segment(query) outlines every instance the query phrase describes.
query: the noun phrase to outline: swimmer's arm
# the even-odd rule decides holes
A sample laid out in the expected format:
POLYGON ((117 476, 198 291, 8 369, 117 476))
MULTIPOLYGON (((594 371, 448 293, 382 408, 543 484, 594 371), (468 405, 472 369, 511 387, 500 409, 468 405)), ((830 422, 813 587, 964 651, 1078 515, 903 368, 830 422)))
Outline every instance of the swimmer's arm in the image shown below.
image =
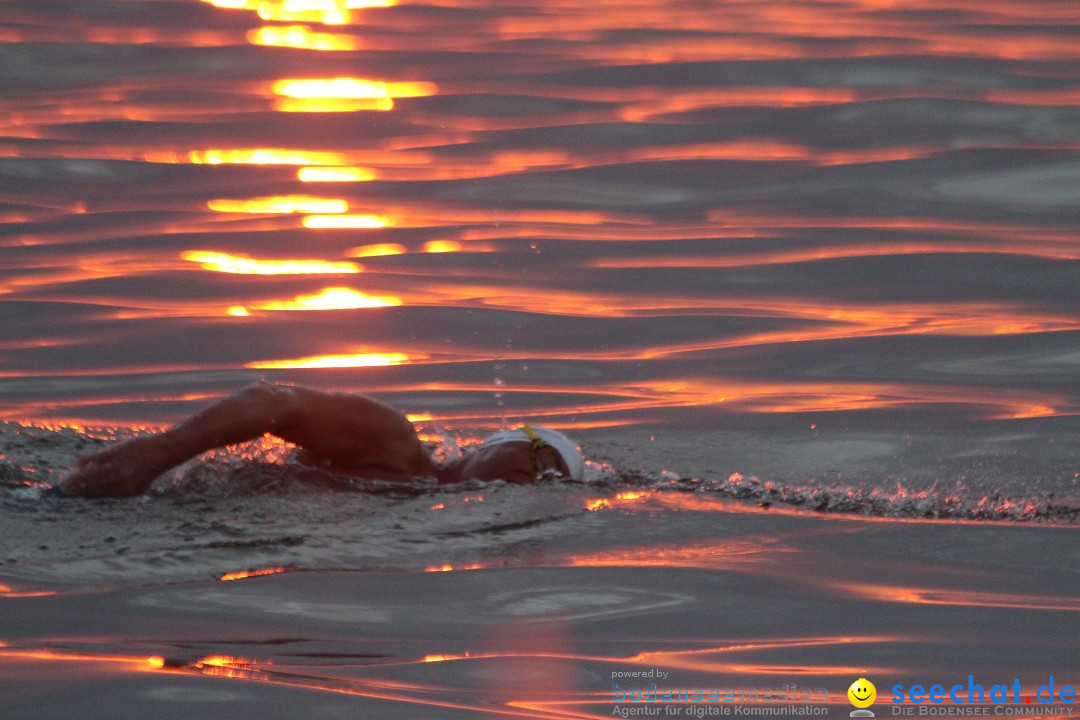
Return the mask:
POLYGON ((163 472, 211 449, 248 441, 269 433, 295 444, 338 467, 381 467, 389 474, 405 476, 437 475, 440 471, 431 461, 405 416, 367 396, 321 392, 317 390, 259 382, 221 400, 162 434, 134 439, 79 460, 58 487, 65 495, 122 497, 142 494, 163 472))

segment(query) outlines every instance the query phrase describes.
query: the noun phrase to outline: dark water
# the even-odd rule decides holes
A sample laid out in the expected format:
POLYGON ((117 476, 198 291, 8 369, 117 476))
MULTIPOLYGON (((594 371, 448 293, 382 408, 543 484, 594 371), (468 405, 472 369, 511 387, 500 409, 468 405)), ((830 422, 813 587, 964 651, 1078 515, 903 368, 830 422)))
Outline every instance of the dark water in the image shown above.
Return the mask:
MULTIPOLYGON (((672 687, 826 688, 829 700, 817 708, 848 717, 847 687, 858 677, 878 683, 877 718, 915 707, 886 706, 893 684, 1013 683, 1024 693, 1004 708, 1064 716, 1073 703, 1042 704, 1042 685, 1075 686, 1080 446, 1080 4, 1073 0, 506 0, 403 0, 363 9, 361 0, 8 0, 0 2, 0 673, 0 714, 5 718, 606 718, 627 708, 612 701, 615 673, 663 670, 672 687), (566 430, 590 459, 587 482, 387 486, 304 470, 271 438, 207 454, 164 476, 144 498, 64 501, 41 494, 77 456, 145 429, 163 427, 258 378, 376 394, 408 413, 437 455, 456 452, 497 427, 527 419, 566 430)), ((704 704, 666 715, 704 718, 704 704)))
MULTIPOLYGON (((1080 332, 1080 5, 1054 0, 883 2, 436 2, 365 8, 345 2, 100 2, 5 2, 0 20, 0 419, 24 425, 76 427, 62 436, 5 426, 5 472, 10 483, 51 481, 99 428, 165 425, 258 377, 373 393, 461 441, 525 418, 563 428, 583 442, 595 479, 614 488, 662 488, 877 515, 1070 520, 1079 494, 1080 332)), ((180 495, 230 475, 205 463, 179 473, 180 495)), ((578 505, 591 493, 567 488, 578 505)))

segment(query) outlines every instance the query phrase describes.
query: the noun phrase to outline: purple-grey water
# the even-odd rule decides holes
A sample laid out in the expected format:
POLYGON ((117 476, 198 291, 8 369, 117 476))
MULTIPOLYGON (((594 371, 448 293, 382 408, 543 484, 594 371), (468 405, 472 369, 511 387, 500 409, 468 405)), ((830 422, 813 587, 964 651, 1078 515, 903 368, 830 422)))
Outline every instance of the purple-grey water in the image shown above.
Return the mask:
MULTIPOLYGON (((468 599, 468 570, 526 588, 551 567, 615 573, 604 591, 514 597, 521 614, 613 602, 629 617, 678 601, 626 587, 686 587, 687 598, 741 573, 781 584, 745 591, 763 617, 812 619, 831 597, 822 637, 710 610, 712 635, 733 638, 725 619, 789 654, 744 668, 697 665, 708 682, 774 682, 778 667, 844 688, 859 675, 916 672, 924 651, 966 678, 974 659, 1023 657, 1025 693, 1068 666, 1058 642, 1075 610, 1075 524, 1080 503, 1080 5, 1072 0, 419 1, 293 0, 6 0, 0 7, 0 602, 57 625, 0 627, 0 660, 24 677, 44 678, 57 661, 167 653, 140 630, 62 620, 82 606, 106 613, 105 587, 133 608, 153 604, 156 584, 197 582, 250 569, 390 574, 379 583, 434 583, 421 570, 459 570, 447 581, 468 599), (402 409, 440 456, 523 419, 561 428, 580 442, 590 462, 588 483, 387 487, 313 475, 290 463, 288 449, 269 439, 209 454, 162 478, 147 497, 128 501, 57 500, 40 494, 74 458, 112 439, 166 426, 258 378, 373 394, 402 409), (895 663, 877 655, 877 630, 909 650, 895 663), (996 641, 949 636, 968 626, 999 628, 996 641), (798 656, 819 641, 849 657, 798 656), (56 606, 33 605, 35 592, 61 592, 56 606)), ((6 707, 36 718, 59 701, 33 684, 6 707)), ((674 619, 618 657, 656 651, 688 632, 674 619)), ((186 647, 232 655, 203 637, 213 613, 179 633, 186 647)), ((299 614, 302 579, 275 584, 299 614)), ((463 639, 417 653, 465 652, 463 639)), ((385 590, 391 606, 417 590, 385 590)), ((572 655, 561 635, 542 647, 572 655)), ((392 628, 414 627, 418 616, 394 618, 392 628)), ((533 717, 564 717, 532 704, 533 717)))
POLYGON ((967 503, 1000 493, 1019 504, 1076 504, 1080 279, 1080 46, 1074 41, 1080 9, 1068 2, 636 3, 443 3, 361 8, 356 2, 8 2, 3 10, 2 227, 0 418, 13 422, 84 427, 163 426, 258 377, 374 393, 418 419, 461 434, 528 418, 567 429, 617 472, 727 480, 733 473, 788 485, 963 494, 967 503))

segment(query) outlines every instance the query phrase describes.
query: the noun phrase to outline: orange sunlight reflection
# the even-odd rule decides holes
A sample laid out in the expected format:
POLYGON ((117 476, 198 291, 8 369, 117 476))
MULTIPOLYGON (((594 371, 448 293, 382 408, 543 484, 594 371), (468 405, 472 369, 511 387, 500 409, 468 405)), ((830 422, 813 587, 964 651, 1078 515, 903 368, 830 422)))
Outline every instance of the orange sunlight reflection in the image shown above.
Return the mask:
POLYGON ((438 90, 434 84, 425 82, 389 82, 347 77, 324 79, 284 79, 273 82, 272 93, 280 98, 275 103, 275 109, 285 112, 348 112, 364 110, 387 111, 394 108, 394 99, 435 95, 438 90))
POLYGON ((344 213, 348 211, 349 206, 346 200, 297 195, 252 198, 246 200, 226 199, 216 199, 208 201, 207 208, 218 212, 268 214, 317 213, 323 214, 344 213))
POLYGON ((834 259, 929 254, 960 253, 992 253, 1022 255, 1067 260, 1080 260, 1080 246, 1072 247, 1055 243, 1043 243, 1031 241, 999 242, 990 241, 968 242, 943 239, 930 242, 898 242, 858 243, 724 256, 638 256, 622 258, 606 258, 592 262, 594 268, 655 268, 662 267, 681 268, 709 267, 720 268, 735 268, 779 264, 790 264, 834 259))
POLYGON ((424 357, 402 353, 356 353, 352 354, 326 355, 280 360, 257 361, 246 363, 244 367, 260 369, 306 368, 345 368, 368 367, 381 367, 408 363, 424 357))
POLYGON ((407 253, 407 248, 401 244, 389 243, 382 243, 355 247, 345 251, 348 256, 360 258, 398 255, 407 253))
MULTIPOLYGON (((578 403, 543 407, 543 412, 551 417, 570 416, 583 427, 593 427, 583 418, 596 413, 602 425, 629 413, 664 408, 714 408, 731 412, 760 414, 783 413, 819 413, 957 404, 985 419, 1027 418, 1076 415, 1079 411, 1069 398, 1045 395, 1033 390, 997 389, 990 394, 980 386, 962 387, 891 383, 795 382, 755 383, 740 379, 718 377, 655 381, 640 381, 589 390, 576 386, 560 388, 542 384, 516 383, 514 391, 524 393, 547 393, 568 392, 580 395, 578 403), (587 401, 590 395, 600 396, 596 401, 587 401)), ((429 383, 422 386, 424 390, 483 391, 489 389, 488 385, 469 383, 429 383)), ((499 418, 500 412, 472 412, 461 416, 450 413, 441 415, 442 420, 473 420, 499 418)), ((626 417, 619 424, 633 421, 626 417)), ((596 509, 606 506, 601 500, 596 509)))
MULTIPOLYGON (((20 591, 14 590, 11 586, 0 584, 0 597, 11 598, 18 598, 41 597, 56 595, 56 591, 20 591)), ((1 642, 0 646, 4 646, 1 642)))
POLYGON ((437 240, 424 243, 422 247, 422 251, 428 253, 439 253, 456 252, 462 250, 462 244, 456 241, 448 240, 437 240))
POLYGON ((191 664, 190 668, 208 676, 233 678, 260 681, 271 681, 271 675, 266 671, 255 669, 256 664, 261 665, 273 664, 267 660, 257 660, 225 655, 211 655, 203 658, 191 664))
POLYGON ((429 566, 424 569, 425 572, 445 572, 460 571, 484 569, 484 565, 480 563, 474 563, 472 564, 460 565, 442 564, 444 565, 429 566))
POLYGON ((0 643, 0 657, 20 658, 29 660, 91 662, 102 663, 114 663, 131 666, 131 669, 138 671, 157 670, 162 668, 165 664, 164 658, 157 656, 150 657, 114 654, 67 652, 56 650, 22 649, 8 648, 4 643, 0 643))
POLYGON ((303 226, 310 229, 377 229, 386 227, 392 223, 387 217, 373 214, 351 214, 323 215, 306 215, 302 221, 303 226))
POLYGON ((433 83, 421 82, 388 82, 348 77, 338 77, 327 79, 285 79, 276 81, 272 87, 274 94, 281 96, 301 99, 322 98, 352 99, 395 98, 429 96, 437 93, 437 88, 433 83))
POLYGON ((389 98, 296 98, 286 97, 275 100, 274 109, 280 112, 313 113, 331 113, 335 112, 348 113, 360 111, 391 111, 394 107, 394 100, 389 98))
POLYGON ((267 568, 240 571, 223 574, 219 579, 221 581, 232 581, 261 576, 284 573, 290 569, 284 567, 267 568))
POLYGON ((185 162, 214 165, 228 164, 251 165, 307 165, 334 166, 347 164, 347 154, 339 152, 313 151, 290 149, 258 148, 248 149, 221 149, 199 150, 179 155, 172 153, 146 153, 146 160, 153 162, 185 162))
MULTIPOLYGON (((0 644, 0 657, 44 662, 71 661, 90 663, 113 663, 136 672, 164 672, 211 676, 292 688, 436 708, 465 710, 487 716, 549 718, 603 718, 583 708, 611 699, 609 693, 579 689, 567 669, 577 663, 679 669, 744 677, 881 675, 899 672, 894 668, 875 666, 845 666, 763 662, 759 657, 775 652, 781 654, 803 648, 837 648, 853 645, 908 642, 908 638, 892 636, 789 637, 730 641, 716 639, 695 641, 691 647, 675 645, 664 639, 663 650, 640 652, 634 655, 605 655, 574 652, 569 630, 547 623, 540 634, 530 625, 496 627, 480 651, 429 652, 390 663, 402 667, 441 663, 480 663, 489 682, 485 697, 472 704, 461 695, 464 688, 385 679, 379 675, 370 676, 321 671, 317 665, 289 663, 270 657, 244 657, 225 654, 208 654, 196 660, 170 660, 160 655, 121 655, 113 653, 66 652, 35 648, 15 649, 0 644), (502 661, 513 661, 513 676, 493 670, 507 665, 502 661), (531 679, 524 684, 519 680, 524 673, 531 679)), ((742 699, 749 702, 758 701, 756 694, 742 699)))
MULTIPOLYGON (((901 636, 835 636, 831 637, 800 637, 760 640, 747 639, 733 643, 700 648, 642 652, 628 657, 583 655, 564 651, 555 651, 538 655, 530 653, 531 658, 539 656, 563 660, 591 661, 664 668, 702 670, 708 672, 760 675, 780 675, 785 673, 835 675, 897 672, 895 668, 858 666, 778 665, 720 662, 718 658, 744 653, 759 653, 763 651, 813 647, 841 647, 862 644, 879 644, 909 642, 909 638, 901 636)), ((494 652, 426 655, 419 661, 426 663, 451 662, 519 656, 518 652, 494 652)))
POLYGON ((332 287, 312 295, 301 295, 290 301, 273 301, 248 305, 248 309, 277 311, 354 309, 398 306, 402 305, 401 299, 393 296, 373 296, 350 288, 332 287))
POLYGON ((347 261, 342 261, 262 259, 258 259, 218 252, 204 251, 186 251, 181 254, 181 258, 188 261, 201 264, 203 269, 223 273, 263 275, 330 274, 353 274, 362 272, 363 268, 359 264, 347 261))
POLYGON ((265 21, 288 22, 312 22, 330 25, 344 25, 353 22, 353 10, 390 7, 396 4, 398 0, 201 0, 220 9, 248 10, 256 12, 259 18, 265 21))
MULTIPOLYGON (((411 306, 437 306, 482 307, 575 317, 625 318, 691 314, 751 318, 774 318, 801 321, 803 328, 781 331, 749 331, 745 334, 675 344, 633 344, 623 349, 580 350, 574 357, 617 360, 644 360, 702 351, 771 344, 882 336, 921 335, 983 336, 1071 331, 1080 329, 1080 314, 1019 307, 1008 302, 892 303, 850 305, 825 301, 745 296, 682 296, 678 293, 650 295, 647 290, 630 293, 545 288, 541 293, 525 286, 490 284, 456 284, 448 277, 434 277, 428 282, 419 277, 398 298, 411 306)), ((398 244, 379 244, 351 248, 346 253, 353 258, 401 254, 405 247, 398 244)), ((354 215, 333 216, 305 216, 305 227, 349 227, 354 215)), ((488 250, 487 246, 462 243, 459 249, 445 241, 434 241, 422 249, 428 252, 452 250, 488 250)), ((372 216, 368 222, 356 221, 352 227, 373 227, 372 216)), ((550 356, 540 350, 538 357, 550 356)), ((564 356, 556 351, 551 357, 564 356)))
POLYGON ((856 383, 834 382, 810 383, 791 382, 758 384, 737 380, 711 380, 699 379, 694 381, 646 382, 637 384, 643 396, 683 406, 724 404, 735 409, 753 413, 795 413, 864 410, 941 403, 953 403, 984 407, 988 417, 996 419, 1042 417, 1056 414, 1055 405, 1069 406, 1067 398, 1042 396, 1034 392, 1001 390, 989 395, 980 387, 856 383))
POLYGON ((349 35, 336 33, 314 32, 304 25, 293 25, 291 26, 266 26, 248 31, 246 36, 250 44, 324 51, 343 51, 358 50, 363 47, 359 38, 349 35))
POLYGON ((573 555, 567 558, 566 564, 573 567, 673 567, 717 570, 758 568, 781 565, 790 561, 790 555, 799 552, 796 548, 784 546, 771 536, 758 536, 734 540, 720 540, 712 542, 697 542, 684 545, 646 546, 573 555))
POLYGON ((854 676, 872 674, 877 675, 896 672, 894 668, 857 666, 832 666, 808 665, 800 667, 741 663, 721 660, 732 653, 773 649, 787 649, 799 647, 838 646, 859 643, 892 643, 905 642, 907 638, 891 636, 853 636, 849 637, 794 638, 780 640, 748 641, 730 645, 703 649, 645 652, 630 660, 641 665, 717 673, 730 673, 764 675, 804 674, 825 675, 847 675, 854 676))
POLYGON ((651 496, 655 491, 627 491, 618 493, 612 498, 605 498, 591 499, 586 501, 586 509, 590 511, 596 511, 602 509, 612 509, 615 504, 623 504, 651 496))
POLYGON ((947 605, 977 607, 1011 608, 1033 610, 1063 611, 1080 612, 1080 598, 1063 596, 1033 595, 934 588, 926 588, 863 584, 838 584, 832 586, 866 599, 891 602, 936 605, 947 605))
POLYGON ((197 666, 210 666, 215 667, 238 666, 249 666, 257 663, 266 664, 266 660, 258 661, 234 656, 222 655, 211 655, 202 658, 194 664, 197 666))
POLYGON ((297 175, 298 179, 303 182, 369 182, 379 178, 379 173, 375 169, 356 167, 303 167, 298 170, 297 175))

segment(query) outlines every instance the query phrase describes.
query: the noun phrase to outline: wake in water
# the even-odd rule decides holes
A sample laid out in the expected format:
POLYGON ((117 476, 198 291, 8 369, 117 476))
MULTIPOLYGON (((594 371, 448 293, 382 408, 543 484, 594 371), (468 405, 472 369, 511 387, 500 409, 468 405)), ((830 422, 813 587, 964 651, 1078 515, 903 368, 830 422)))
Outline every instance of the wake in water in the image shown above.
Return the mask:
POLYGON ((687 489, 704 490, 740 500, 752 500, 766 507, 776 502, 814 511, 847 513, 898 518, 939 518, 981 520, 1014 520, 1075 521, 1080 515, 1080 508, 1060 504, 1051 497, 1041 499, 1008 497, 999 492, 988 495, 973 494, 960 487, 953 491, 925 490, 910 492, 899 484, 892 490, 838 486, 821 487, 810 484, 788 485, 735 474, 725 480, 699 481, 695 479, 685 483, 687 489))
MULTIPOLYGON (((865 480, 859 484, 837 480, 762 479, 756 475, 733 472, 723 477, 687 475, 667 470, 628 470, 618 459, 588 461, 585 482, 558 481, 568 492, 580 494, 585 508, 608 507, 625 496, 658 493, 693 493, 751 502, 764 509, 781 505, 820 512, 851 513, 881 517, 1073 522, 1080 516, 1080 507, 1052 491, 1020 493, 983 486, 970 487, 961 479, 937 479, 928 487, 910 489, 890 471, 880 472, 876 484, 865 480)), ((260 440, 206 454, 164 475, 155 485, 151 496, 186 502, 318 491, 351 491, 388 498, 411 498, 436 494, 473 492, 493 484, 469 482, 440 487, 431 478, 402 483, 366 480, 328 472, 292 461, 293 447, 269 437, 260 440)), ((108 442, 101 435, 82 433, 69 428, 54 430, 7 423, 0 426, 0 483, 12 498, 39 499, 75 458, 108 442)), ((463 451, 454 433, 436 427, 428 435, 437 462, 457 458, 463 451)), ((117 431, 116 440, 131 436, 131 432, 117 431)), ((859 458, 853 457, 853 475, 859 458)))
MULTIPOLYGON (((705 442, 700 438, 653 447, 626 430, 582 443, 591 460, 584 482, 552 481, 520 486, 499 481, 440 485, 424 480, 407 483, 370 482, 321 471, 292 462, 290 446, 268 438, 204 455, 159 478, 147 495, 131 499, 65 499, 46 496, 45 491, 79 455, 132 435, 128 430, 101 434, 6 424, 0 426, 0 521, 0 574, 19 587, 91 587, 210 579, 266 568, 403 571, 575 565, 580 562, 666 564, 674 561, 715 569, 758 558, 791 534, 816 533, 806 522, 829 520, 825 534, 863 523, 869 518, 1002 520, 1013 526, 1076 522, 1078 504, 1062 502, 1048 493, 997 494, 956 481, 919 486, 919 473, 907 467, 909 485, 896 485, 897 470, 883 470, 868 457, 873 444, 846 440, 847 458, 832 457, 849 472, 850 482, 824 472, 825 465, 794 438, 778 434, 769 438, 802 459, 801 471, 779 462, 741 435, 705 442), (735 457, 739 447, 764 468, 760 476, 728 472, 627 469, 672 467, 667 452, 692 463, 691 445, 709 457, 719 452, 735 457)), ((987 522, 962 526, 933 523, 944 532, 994 532, 987 522)), ((434 451, 439 457, 458 453, 456 435, 446 432, 434 451)))

